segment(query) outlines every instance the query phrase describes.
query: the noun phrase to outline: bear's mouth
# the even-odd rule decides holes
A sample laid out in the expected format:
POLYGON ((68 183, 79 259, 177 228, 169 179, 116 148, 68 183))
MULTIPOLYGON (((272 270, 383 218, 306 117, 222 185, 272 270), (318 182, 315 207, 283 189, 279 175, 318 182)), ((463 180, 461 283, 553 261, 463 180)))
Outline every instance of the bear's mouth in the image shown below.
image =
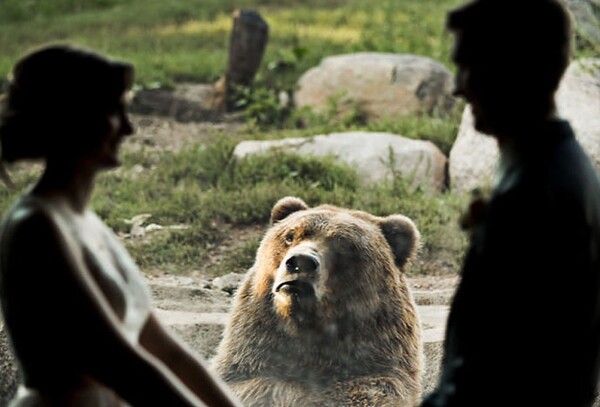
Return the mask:
POLYGON ((285 294, 293 294, 303 296, 315 296, 315 291, 314 286, 309 282, 301 280, 287 280, 277 284, 275 287, 275 292, 285 294))

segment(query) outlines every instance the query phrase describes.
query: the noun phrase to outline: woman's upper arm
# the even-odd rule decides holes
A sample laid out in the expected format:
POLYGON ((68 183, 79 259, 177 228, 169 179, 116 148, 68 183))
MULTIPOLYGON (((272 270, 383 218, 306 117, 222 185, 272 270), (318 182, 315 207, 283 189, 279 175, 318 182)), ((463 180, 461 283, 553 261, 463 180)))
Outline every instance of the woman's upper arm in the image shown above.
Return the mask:
POLYGON ((231 390, 216 373, 212 372, 206 363, 199 357, 195 355, 191 348, 160 321, 156 314, 152 312, 140 336, 140 343, 146 350, 166 364, 175 375, 199 398, 208 406, 232 407, 241 405, 231 390))

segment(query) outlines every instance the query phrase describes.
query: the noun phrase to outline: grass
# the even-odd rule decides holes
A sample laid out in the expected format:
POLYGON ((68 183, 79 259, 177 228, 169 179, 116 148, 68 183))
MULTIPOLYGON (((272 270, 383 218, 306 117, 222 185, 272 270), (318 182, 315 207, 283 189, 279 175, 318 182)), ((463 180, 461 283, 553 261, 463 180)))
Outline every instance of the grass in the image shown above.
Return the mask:
MULTIPOLYGON (((371 187, 361 187, 355 170, 328 159, 318 159, 276 153, 237 161, 232 158, 232 152, 237 140, 222 139, 211 144, 190 146, 181 152, 163 153, 158 162, 143 152, 125 153, 122 170, 104 173, 99 177, 93 198, 93 208, 106 223, 118 233, 127 234, 132 226, 126 221, 140 214, 152 214, 148 222, 164 226, 185 225, 182 229, 156 234, 154 238, 139 241, 127 240, 129 250, 143 269, 159 269, 183 274, 207 262, 214 248, 227 242, 232 227, 255 225, 267 226, 272 205, 282 196, 291 195, 302 197, 309 205, 328 203, 364 210, 382 216, 394 213, 405 214, 414 220, 423 235, 423 257, 428 258, 445 258, 449 261, 457 261, 464 245, 464 239, 456 224, 457 213, 464 203, 459 196, 451 194, 433 196, 417 191, 411 193, 401 179, 371 187), (134 179, 126 174, 135 165, 152 167, 134 179)), ((206 272, 211 275, 220 275, 231 271, 242 272, 251 265, 260 237, 255 236, 206 272)), ((0 188, 0 210, 4 211, 16 198, 18 193, 35 178, 38 170, 32 171, 19 170, 15 172, 16 190, 0 188)))
MULTIPOLYGON (((154 234, 154 238, 136 241, 126 240, 129 250, 143 269, 185 273, 207 263, 214 249, 228 241, 232 228, 267 225, 272 205, 282 196, 293 195, 301 197, 310 205, 328 203, 364 210, 380 216, 401 212, 414 220, 423 236, 423 258, 438 259, 457 264, 464 246, 464 237, 458 229, 456 221, 458 212, 465 202, 461 196, 449 193, 432 196, 418 191, 411 192, 401 179, 371 187, 361 187, 355 170, 328 159, 304 158, 299 156, 275 153, 237 161, 232 158, 232 151, 238 140, 234 137, 200 145, 192 145, 179 152, 160 153, 160 158, 143 151, 127 152, 123 154, 123 165, 121 170, 104 173, 99 177, 92 201, 94 209, 107 224, 119 234, 127 234, 132 226, 126 221, 140 214, 152 214, 146 224, 155 223, 162 226, 183 225, 187 227, 169 232, 154 234), (141 166, 147 169, 134 179, 129 174, 134 166, 141 166)), ((204 273, 215 276, 230 272, 242 272, 251 266, 260 236, 254 236, 204 273)), ((39 171, 39 166, 32 170, 24 164, 11 169, 16 189, 0 188, 0 211, 4 212, 22 190, 34 180, 39 171)))
MULTIPOLYGON (((462 105, 449 115, 417 116, 366 124, 359 114, 337 115, 334 105, 329 113, 318 116, 309 111, 282 110, 278 103, 277 91, 292 91, 299 76, 326 56, 363 51, 406 53, 428 56, 453 69, 449 61, 451 37, 442 29, 446 11, 461 4, 461 0, 296 0, 4 0, 0 4, 0 78, 6 78, 14 62, 28 50, 49 42, 69 42, 90 47, 106 54, 133 62, 137 69, 137 87, 169 87, 179 82, 213 82, 224 74, 232 12, 236 8, 255 8, 270 25, 269 42, 254 88, 243 93, 248 125, 242 131, 215 137, 205 144, 190 146, 179 152, 154 153, 142 150, 125 152, 123 169, 100 175, 92 203, 95 210, 117 233, 126 234, 132 226, 124 221, 142 213, 152 214, 149 223, 186 226, 127 246, 143 269, 160 269, 183 273, 209 262, 215 247, 227 243, 232 229, 266 225, 273 202, 285 195, 299 195, 311 205, 328 203, 365 210, 378 215, 401 213, 412 218, 423 235, 423 258, 438 260, 456 270, 465 248, 465 238, 456 223, 466 197, 450 192, 433 195, 409 190, 401 179, 367 188, 359 185, 354 170, 329 160, 277 154, 238 161, 231 159, 235 143, 248 138, 268 139, 309 136, 337 131, 362 130, 396 133, 413 138, 431 140, 447 155, 456 136, 462 105), (130 176, 135 165, 145 170, 136 177, 130 176)), ((256 236, 241 243, 218 264, 212 266, 208 273, 216 276, 230 271, 243 272, 252 262, 260 238, 256 236)), ((4 212, 23 189, 35 179, 36 171, 18 166, 13 172, 17 188, 13 190, 0 186, 0 213, 4 212)), ((579 55, 598 56, 598 52, 581 41, 578 49, 579 55)), ((431 272, 417 267, 415 273, 431 272)))
POLYGON ((270 25, 270 40, 266 51, 264 68, 259 76, 268 76, 268 63, 277 61, 295 47, 301 46, 308 51, 305 56, 293 69, 290 78, 314 65, 325 55, 366 50, 408 52, 432 56, 447 63, 448 43, 442 30, 444 11, 460 2, 458 0, 416 1, 408 0, 380 1, 374 13, 370 0, 291 1, 258 1, 184 0, 89 0, 78 2, 71 0, 4 0, 0 6, 0 76, 5 77, 16 59, 26 50, 47 42, 66 41, 88 46, 110 55, 132 61, 138 68, 138 82, 143 86, 159 83, 167 87, 180 80, 214 81, 223 73, 227 56, 228 37, 231 27, 231 14, 235 7, 255 7, 270 25))
MULTIPOLYGON (((273 0, 252 1, 248 0, 29 0, 3 0, 0 5, 0 77, 4 78, 18 57, 27 50, 48 42, 74 42, 132 62, 138 67, 138 81, 141 86, 156 85, 168 86, 182 80, 197 81, 213 81, 223 74, 226 65, 228 41, 232 23, 231 14, 235 8, 253 8, 259 11, 270 26, 269 42, 258 80, 267 82, 272 75, 269 67, 276 66, 278 61, 289 61, 289 55, 294 49, 301 48, 307 52, 288 68, 286 86, 292 86, 293 79, 328 55, 361 51, 409 53, 428 56, 453 69, 449 61, 450 49, 450 37, 444 30, 444 19, 446 11, 464 2, 460 0, 378 0, 375 8, 371 0, 329 0, 325 1, 273 0)), ((577 50, 587 56, 597 56, 599 51, 580 39, 577 50)))

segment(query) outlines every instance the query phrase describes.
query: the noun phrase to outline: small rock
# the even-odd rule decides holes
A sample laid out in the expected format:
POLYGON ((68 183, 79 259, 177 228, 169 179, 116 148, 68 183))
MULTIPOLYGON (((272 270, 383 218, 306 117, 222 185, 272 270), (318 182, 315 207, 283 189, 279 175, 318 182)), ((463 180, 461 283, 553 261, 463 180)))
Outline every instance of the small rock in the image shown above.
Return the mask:
POLYGON ((234 273, 230 273, 221 277, 215 278, 212 282, 213 287, 222 291, 228 292, 229 294, 233 294, 238 288, 244 278, 244 274, 234 273))

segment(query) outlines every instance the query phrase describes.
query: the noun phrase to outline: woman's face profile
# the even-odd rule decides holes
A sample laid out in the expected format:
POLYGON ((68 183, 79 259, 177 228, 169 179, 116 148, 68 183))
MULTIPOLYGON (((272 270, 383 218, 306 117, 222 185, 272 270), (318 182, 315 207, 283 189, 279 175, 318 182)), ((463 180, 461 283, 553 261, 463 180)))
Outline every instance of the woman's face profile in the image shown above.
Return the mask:
POLYGON ((128 103, 127 95, 123 94, 116 107, 100 117, 101 122, 100 129, 104 134, 99 134, 98 143, 89 156, 90 164, 99 169, 118 167, 121 163, 119 156, 119 149, 121 144, 125 137, 133 134, 134 130, 127 113, 128 103))

